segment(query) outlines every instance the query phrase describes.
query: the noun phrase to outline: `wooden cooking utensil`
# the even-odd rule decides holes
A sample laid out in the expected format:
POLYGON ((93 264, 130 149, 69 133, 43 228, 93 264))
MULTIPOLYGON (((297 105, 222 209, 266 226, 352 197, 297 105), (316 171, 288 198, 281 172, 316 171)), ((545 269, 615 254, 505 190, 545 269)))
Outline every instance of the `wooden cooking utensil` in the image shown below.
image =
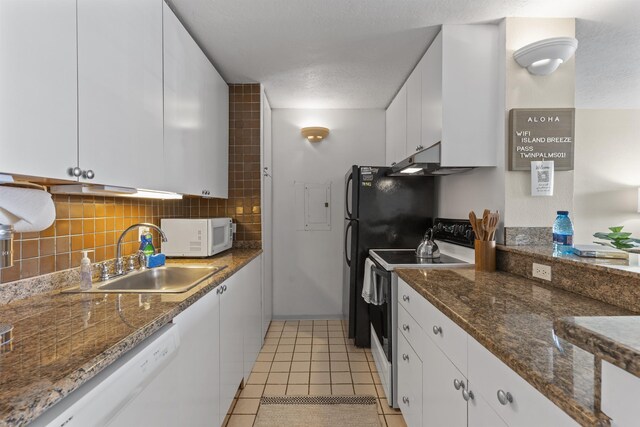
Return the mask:
POLYGON ((477 236, 478 240, 486 240, 486 235, 485 231, 483 227, 483 220, 481 219, 477 219, 476 222, 476 227, 478 231, 478 235, 477 236))
POLYGON ((477 240, 478 238, 478 232, 476 228, 476 215, 474 211, 470 211, 469 215, 469 219, 473 230, 476 237, 477 240))

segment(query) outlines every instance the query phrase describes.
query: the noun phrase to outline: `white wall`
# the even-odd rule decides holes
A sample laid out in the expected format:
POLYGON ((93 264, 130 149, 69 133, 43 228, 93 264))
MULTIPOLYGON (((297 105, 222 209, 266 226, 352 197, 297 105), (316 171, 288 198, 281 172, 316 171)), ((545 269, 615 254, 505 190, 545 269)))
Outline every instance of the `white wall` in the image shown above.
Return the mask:
POLYGON ((359 110, 337 109, 331 110, 273 109, 273 243, 274 317, 342 317, 342 290, 344 207, 344 176, 351 165, 384 165, 385 155, 385 110, 359 110), (330 231, 297 231, 294 210, 294 182, 319 183, 331 182, 331 220, 332 226, 330 231), (324 126, 330 129, 330 137, 319 143, 309 143, 300 134, 300 129, 306 126, 324 126))
POLYGON ((576 114, 576 150, 575 161, 574 214, 575 243, 589 243, 593 241, 592 234, 597 231, 606 231, 611 226, 625 226, 625 231, 633 232, 635 237, 640 237, 640 215, 637 211, 638 205, 638 187, 640 187, 640 169, 637 162, 640 157, 640 110, 591 110, 577 109, 576 114))
MULTIPOLYGON (((532 18, 506 18, 506 112, 513 108, 572 108, 575 104, 575 57, 567 61, 549 76, 534 76, 515 62, 512 54, 519 48, 535 41, 551 37, 564 36, 575 36, 575 20, 570 18, 554 19, 532 18)), ((574 171, 556 171, 554 179, 554 195, 550 197, 532 197, 530 190, 530 172, 507 171, 505 182, 505 227, 550 227, 555 219, 557 210, 566 210, 573 211, 573 191, 574 171)))

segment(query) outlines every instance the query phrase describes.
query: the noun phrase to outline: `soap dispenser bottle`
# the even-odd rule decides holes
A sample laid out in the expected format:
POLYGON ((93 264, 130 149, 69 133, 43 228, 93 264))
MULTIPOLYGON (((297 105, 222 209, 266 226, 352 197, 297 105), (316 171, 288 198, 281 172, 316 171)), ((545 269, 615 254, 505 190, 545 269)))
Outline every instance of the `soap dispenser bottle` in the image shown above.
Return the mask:
POLYGON ((82 250, 83 256, 80 265, 80 290, 85 291, 90 290, 92 286, 92 277, 91 262, 88 256, 88 252, 94 252, 91 250, 82 250))

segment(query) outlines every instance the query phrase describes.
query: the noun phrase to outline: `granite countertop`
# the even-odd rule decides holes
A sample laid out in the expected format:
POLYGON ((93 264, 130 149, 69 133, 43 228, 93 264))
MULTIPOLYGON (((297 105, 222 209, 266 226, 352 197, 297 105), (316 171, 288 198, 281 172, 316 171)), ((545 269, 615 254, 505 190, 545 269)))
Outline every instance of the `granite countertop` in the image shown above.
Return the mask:
POLYGON ((556 333, 577 346, 593 354, 597 357, 607 361, 635 375, 640 377, 640 316, 631 316, 609 317, 594 316, 590 317, 573 317, 558 319, 554 322, 556 333))
POLYGON ((483 273, 472 270, 400 269, 396 273, 424 297, 524 379, 583 426, 609 425, 609 418, 596 410, 594 356, 564 340, 555 336, 553 326, 554 320, 569 316, 617 316, 631 314, 626 310, 556 288, 547 287, 529 279, 503 272, 483 273))
MULTIPOLYGON (((26 424, 94 376, 129 350, 169 322, 178 314, 240 269, 261 253, 261 249, 233 249, 212 258, 175 261, 227 267, 187 292, 178 294, 63 294, 58 291, 39 294, 7 304, 0 305, 0 317, 3 323, 11 323, 14 327, 14 343, 12 351, 0 355, 0 426, 17 426, 26 424)), ((69 288, 76 283, 69 283, 69 288)))

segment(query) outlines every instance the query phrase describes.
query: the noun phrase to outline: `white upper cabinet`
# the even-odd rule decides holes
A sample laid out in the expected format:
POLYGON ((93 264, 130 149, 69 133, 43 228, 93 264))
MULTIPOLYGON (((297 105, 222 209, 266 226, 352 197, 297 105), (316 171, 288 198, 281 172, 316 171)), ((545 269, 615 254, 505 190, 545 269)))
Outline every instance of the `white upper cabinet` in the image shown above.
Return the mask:
POLYGON ((442 30, 434 40, 424 56, 406 81, 406 94, 399 93, 387 110, 387 128, 395 129, 403 126, 399 118, 404 117, 406 128, 404 153, 395 153, 396 135, 388 131, 387 148, 387 163, 397 162, 417 151, 441 142, 441 165, 445 167, 476 167, 497 165, 498 113, 498 29, 496 25, 443 25, 442 30), (389 115, 389 110, 402 104, 401 95, 406 97, 406 109, 403 116, 395 110, 389 115))
POLYGON ((440 32, 434 40, 423 58, 422 77, 422 127, 421 142, 424 147, 429 147, 442 140, 442 42, 442 32, 440 32))
MULTIPOLYGON (((497 143, 499 131, 498 126, 498 114, 504 114, 498 111, 498 32, 497 25, 484 24, 482 25, 444 25, 442 32, 442 138, 441 165, 449 167, 480 166, 496 166, 498 155, 497 143)), ((427 116, 423 115, 423 120, 432 120, 427 116)))
POLYGON ((403 159, 406 151, 407 135, 407 85, 404 84, 394 99, 386 110, 386 164, 391 165, 403 159))
POLYGON ((162 0, 78 0, 78 55, 79 167, 86 171, 94 171, 95 179, 82 181, 149 189, 163 189, 163 137, 162 34, 163 30, 162 11, 162 0))
POLYGON ((424 60, 421 60, 409 77, 406 83, 407 92, 406 113, 406 147, 404 152, 399 160, 403 159, 417 151, 419 151, 423 148, 421 139, 422 129, 422 71, 424 60))
POLYGON ((1 0, 0 6, 0 172, 61 179, 71 179, 67 171, 77 165, 77 120, 76 5, 76 0, 1 0))
POLYGON ((164 4, 164 63, 165 165, 168 189, 176 192, 209 197, 228 198, 228 86, 169 7, 164 4))

